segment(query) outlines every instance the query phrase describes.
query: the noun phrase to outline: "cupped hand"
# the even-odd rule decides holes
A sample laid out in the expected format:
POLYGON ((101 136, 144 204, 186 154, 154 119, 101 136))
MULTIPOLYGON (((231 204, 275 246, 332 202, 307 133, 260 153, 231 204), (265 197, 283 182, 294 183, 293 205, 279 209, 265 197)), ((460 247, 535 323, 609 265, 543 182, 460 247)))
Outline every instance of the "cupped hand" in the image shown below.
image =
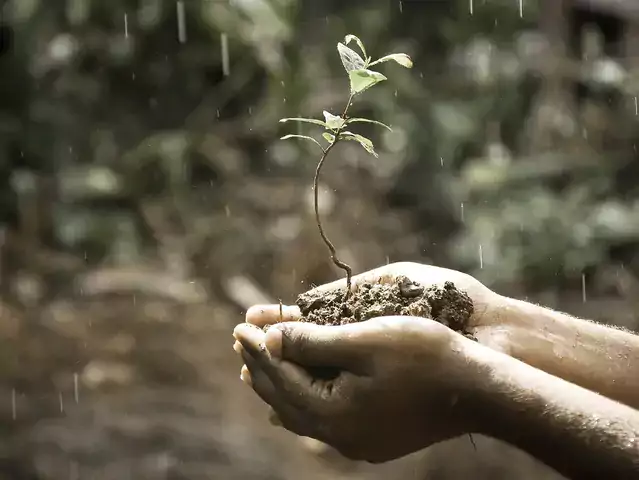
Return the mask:
MULTIPOLYGON (((389 283, 394 282, 399 276, 404 276, 426 287, 437 286, 442 287, 447 282, 452 282, 460 290, 465 292, 473 300, 474 311, 465 328, 482 344, 501 350, 507 350, 500 331, 500 313, 505 303, 505 298, 494 292, 470 275, 454 270, 411 262, 399 262, 377 268, 353 277, 352 281, 353 289, 364 283, 373 283, 378 282, 389 283)), ((259 305, 248 309, 246 316, 246 322, 261 327, 285 321, 299 321, 300 313, 296 306, 259 305)), ((314 288, 315 291, 327 291, 346 287, 346 281, 343 279, 314 288)))
MULTIPOLYGON (((332 446, 349 458, 378 463, 403 456, 433 444, 472 431, 472 425, 461 406, 472 394, 479 370, 474 367, 468 352, 479 345, 432 320, 412 317, 385 317, 343 326, 321 326, 298 322, 279 323, 267 331, 250 324, 240 324, 235 328, 236 349, 244 359, 243 378, 265 402, 273 408, 283 426, 296 434, 314 438, 332 446), (312 372, 318 368, 330 369, 334 375, 319 377, 312 372)), ((287 308, 283 313, 288 321, 296 314, 287 308)))

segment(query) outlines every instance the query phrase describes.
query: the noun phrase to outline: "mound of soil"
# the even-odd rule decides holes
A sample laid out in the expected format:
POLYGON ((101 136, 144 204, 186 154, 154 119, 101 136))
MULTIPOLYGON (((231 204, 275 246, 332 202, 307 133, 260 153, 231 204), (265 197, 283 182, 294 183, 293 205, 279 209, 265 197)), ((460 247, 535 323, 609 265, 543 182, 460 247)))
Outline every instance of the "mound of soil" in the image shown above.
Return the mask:
POLYGON ((375 317, 396 315, 425 317, 439 322, 458 332, 467 333, 467 323, 473 312, 473 303, 469 296, 455 287, 452 282, 446 282, 443 287, 433 286, 426 288, 404 276, 400 276, 392 283, 366 283, 358 286, 346 299, 346 289, 334 290, 320 293, 312 291, 300 294, 296 301, 302 316, 301 321, 323 325, 341 325, 364 321, 375 317))

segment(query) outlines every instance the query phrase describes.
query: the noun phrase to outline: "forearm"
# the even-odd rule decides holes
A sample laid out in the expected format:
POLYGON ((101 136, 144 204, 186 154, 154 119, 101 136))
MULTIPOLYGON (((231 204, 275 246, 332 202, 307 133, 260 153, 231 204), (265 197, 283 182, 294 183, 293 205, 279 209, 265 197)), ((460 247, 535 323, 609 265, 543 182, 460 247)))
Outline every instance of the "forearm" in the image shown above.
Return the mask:
POLYGON ((614 479, 637 478, 639 474, 639 412, 631 408, 534 368, 508 356, 478 345, 481 369, 478 383, 475 387, 479 394, 468 397, 473 400, 463 407, 469 410, 476 419, 478 432, 509 443, 525 451, 569 478, 601 478, 614 479))
POLYGON ((635 408, 639 408, 639 336, 620 330, 583 320, 536 305, 513 299, 505 299, 504 305, 499 311, 497 320, 502 327, 500 334, 508 354, 532 366, 635 408))

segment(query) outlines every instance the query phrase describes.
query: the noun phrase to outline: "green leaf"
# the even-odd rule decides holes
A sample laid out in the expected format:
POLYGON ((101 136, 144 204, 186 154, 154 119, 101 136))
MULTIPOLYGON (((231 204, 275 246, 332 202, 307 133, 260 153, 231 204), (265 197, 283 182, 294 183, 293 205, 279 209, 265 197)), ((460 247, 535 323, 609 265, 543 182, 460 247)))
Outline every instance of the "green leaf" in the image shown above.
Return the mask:
POLYGON ((359 69, 357 70, 353 70, 349 72, 349 76, 351 87, 351 93, 356 94, 361 93, 376 84, 387 79, 383 74, 373 71, 365 69, 359 69))
POLYGON ((324 132, 322 135, 328 142, 332 144, 335 140, 335 136, 327 132, 324 132))
POLYGON ((345 121, 339 116, 334 115, 327 111, 323 111, 323 113, 327 127, 332 130, 336 130, 344 126, 345 121))
POLYGON ((413 63, 411 59, 408 55, 402 53, 393 54, 387 55, 369 64, 371 66, 389 61, 394 61, 400 65, 406 68, 413 68, 413 63))
POLYGON ((374 146, 371 140, 365 137, 351 132, 345 131, 340 134, 339 138, 345 140, 349 140, 356 141, 369 153, 376 157, 379 155, 374 151, 374 146))
POLYGON ((350 72, 354 70, 359 70, 365 68, 365 62, 360 55, 353 50, 341 43, 337 43, 337 48, 340 55, 341 60, 346 72, 350 72))
POLYGON ((361 50, 365 58, 366 56, 366 51, 362 41, 356 36, 351 34, 350 34, 345 37, 344 43, 347 45, 352 41, 355 41, 361 50))
POLYGON ((318 125, 322 126, 326 128, 328 127, 326 123, 322 121, 317 119, 307 118, 296 117, 294 118, 284 118, 279 120, 280 123, 284 123, 286 122, 293 121, 309 123, 318 125))
POLYGON ((391 127, 381 122, 369 119, 363 118, 350 118, 346 120, 345 124, 356 123, 358 122, 363 123, 370 123, 382 126, 390 131, 392 131, 391 127))
POLYGON ((294 138, 299 138, 309 140, 313 142, 319 146, 322 150, 324 150, 320 143, 315 139, 309 136, 292 134, 290 134, 282 137, 279 139, 284 140, 294 138))

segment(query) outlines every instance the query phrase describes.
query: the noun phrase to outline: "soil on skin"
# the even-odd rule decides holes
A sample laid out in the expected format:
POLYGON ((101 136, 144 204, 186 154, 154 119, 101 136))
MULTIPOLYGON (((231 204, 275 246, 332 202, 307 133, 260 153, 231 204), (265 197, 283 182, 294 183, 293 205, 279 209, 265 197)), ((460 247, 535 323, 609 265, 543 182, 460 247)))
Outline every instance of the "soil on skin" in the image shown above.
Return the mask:
POLYGON ((296 302, 301 312, 301 321, 323 325, 341 325, 364 321, 375 317, 396 315, 426 317, 439 322, 458 332, 467 333, 467 323, 473 312, 473 303, 467 294, 457 289, 452 282, 446 282, 443 287, 433 286, 426 288, 404 276, 400 276, 392 283, 366 283, 361 285, 345 300, 346 289, 335 290, 319 293, 311 291, 299 295, 296 302))

